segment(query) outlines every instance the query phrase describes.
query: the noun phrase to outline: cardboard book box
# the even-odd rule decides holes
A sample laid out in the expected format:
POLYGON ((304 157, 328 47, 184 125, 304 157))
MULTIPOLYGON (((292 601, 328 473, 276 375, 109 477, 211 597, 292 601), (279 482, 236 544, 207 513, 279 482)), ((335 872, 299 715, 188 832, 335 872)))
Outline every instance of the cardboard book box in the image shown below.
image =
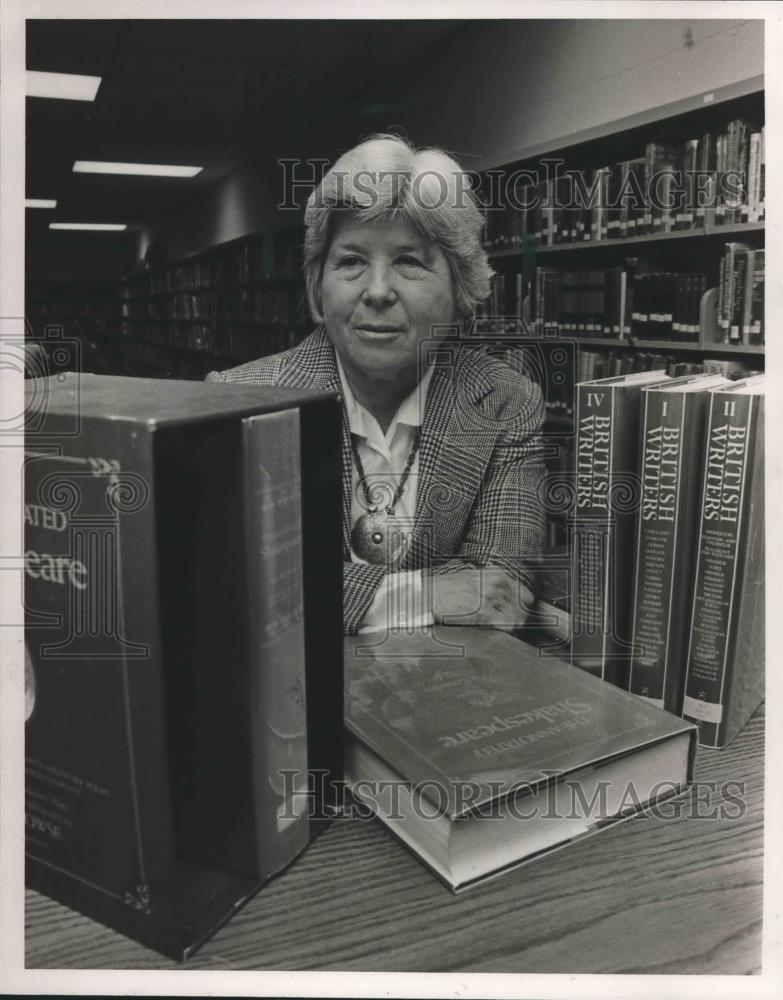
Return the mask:
POLYGON ((318 793, 336 787, 342 767, 341 411, 336 393, 70 374, 26 382, 27 431, 25 461, 26 760, 26 884, 173 958, 185 959, 268 879, 303 851, 329 805, 318 793), (308 788, 309 772, 326 775, 308 788))

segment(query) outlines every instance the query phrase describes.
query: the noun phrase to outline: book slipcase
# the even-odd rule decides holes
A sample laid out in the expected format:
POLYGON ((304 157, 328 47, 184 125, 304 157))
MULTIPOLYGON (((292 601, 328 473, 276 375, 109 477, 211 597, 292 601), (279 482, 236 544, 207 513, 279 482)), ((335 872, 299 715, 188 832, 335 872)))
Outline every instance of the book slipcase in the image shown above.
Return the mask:
POLYGON ((330 784, 341 777, 342 628, 340 539, 331 529, 341 516, 340 411, 335 394, 70 375, 63 379, 29 381, 26 459, 26 798, 27 884, 178 960, 186 958, 269 878, 297 857, 328 813, 330 784), (324 782, 308 785, 310 771, 326 774, 324 782))

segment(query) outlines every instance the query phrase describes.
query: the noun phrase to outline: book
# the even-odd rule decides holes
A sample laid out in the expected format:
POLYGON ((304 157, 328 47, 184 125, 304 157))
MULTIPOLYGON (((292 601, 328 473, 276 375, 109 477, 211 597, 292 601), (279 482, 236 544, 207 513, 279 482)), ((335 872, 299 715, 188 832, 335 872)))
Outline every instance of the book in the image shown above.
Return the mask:
POLYGON ((737 295, 735 259, 744 256, 751 248, 746 244, 735 242, 725 243, 721 264, 718 303, 718 322, 725 343, 740 343, 740 329, 731 330, 735 306, 735 299, 737 295))
POLYGON ((341 544, 332 528, 339 523, 341 498, 339 398, 332 393, 72 374, 28 381, 25 471, 25 556, 26 668, 31 696, 26 725, 27 884, 171 957, 185 958, 265 882, 302 852, 313 833, 302 776, 321 767, 340 778, 342 661, 341 544), (305 626, 319 632, 317 644, 305 638, 305 626))
POLYGON ((731 742, 764 697, 764 375, 710 391, 698 526, 695 575, 688 644, 683 716, 698 723, 700 745, 720 748, 731 742))
MULTIPOLYGON (((765 249, 759 249, 754 252, 754 260, 749 294, 750 302, 748 324, 747 342, 755 345, 764 344, 764 305, 765 283, 765 249)), ((746 295, 749 293, 746 285, 746 295)))
POLYGON ((695 735, 693 726, 655 708, 498 630, 475 628, 433 628, 412 635, 388 633, 345 639, 346 782, 357 800, 370 808, 430 869, 455 891, 574 842, 685 789, 691 777, 695 735))
POLYGON ((630 652, 630 578, 638 495, 638 452, 639 412, 642 386, 667 380, 666 371, 656 370, 581 382, 577 387, 575 480, 575 507, 571 526, 573 591, 571 661, 622 687, 627 686, 628 657, 630 652))
POLYGON ((721 376, 694 376, 642 389, 640 443, 641 504, 637 530, 633 580, 632 645, 628 690, 675 714, 681 713, 690 604, 692 592, 695 532, 704 445, 704 428, 709 389, 729 383, 721 376))

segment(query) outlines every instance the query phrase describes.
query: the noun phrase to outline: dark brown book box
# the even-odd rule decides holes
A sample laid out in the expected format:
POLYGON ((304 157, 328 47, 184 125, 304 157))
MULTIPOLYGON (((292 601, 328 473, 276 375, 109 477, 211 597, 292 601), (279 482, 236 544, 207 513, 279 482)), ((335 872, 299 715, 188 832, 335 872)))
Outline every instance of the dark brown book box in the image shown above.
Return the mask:
POLYGON ((26 884, 173 958, 184 960, 271 877, 298 856, 324 821, 342 774, 342 646, 340 406, 336 393, 70 374, 26 382, 25 529, 26 697, 26 884))

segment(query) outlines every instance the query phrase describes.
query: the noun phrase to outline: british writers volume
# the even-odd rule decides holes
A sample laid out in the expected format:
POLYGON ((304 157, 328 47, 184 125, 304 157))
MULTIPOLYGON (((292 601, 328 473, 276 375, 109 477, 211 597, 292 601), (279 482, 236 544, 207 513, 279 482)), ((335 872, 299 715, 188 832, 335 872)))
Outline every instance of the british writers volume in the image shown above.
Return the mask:
POLYGON ((577 385, 576 455, 575 460, 575 512, 572 522, 572 571, 573 589, 571 661, 621 687, 627 687, 628 667, 631 647, 630 592, 634 534, 639 496, 638 457, 639 410, 642 386, 667 380, 662 370, 587 381, 577 385))
POLYGON ((676 714, 681 714, 689 616, 692 591, 695 541, 704 441, 704 428, 710 389, 729 383, 724 377, 695 375, 643 389, 640 446, 641 503, 638 520, 633 587, 633 624, 629 690, 676 714))
POLYGON ((723 747, 733 739, 763 699, 765 654, 764 481, 764 376, 758 376, 710 392, 690 632, 688 648, 683 716, 698 723, 700 744, 711 747, 723 747))

